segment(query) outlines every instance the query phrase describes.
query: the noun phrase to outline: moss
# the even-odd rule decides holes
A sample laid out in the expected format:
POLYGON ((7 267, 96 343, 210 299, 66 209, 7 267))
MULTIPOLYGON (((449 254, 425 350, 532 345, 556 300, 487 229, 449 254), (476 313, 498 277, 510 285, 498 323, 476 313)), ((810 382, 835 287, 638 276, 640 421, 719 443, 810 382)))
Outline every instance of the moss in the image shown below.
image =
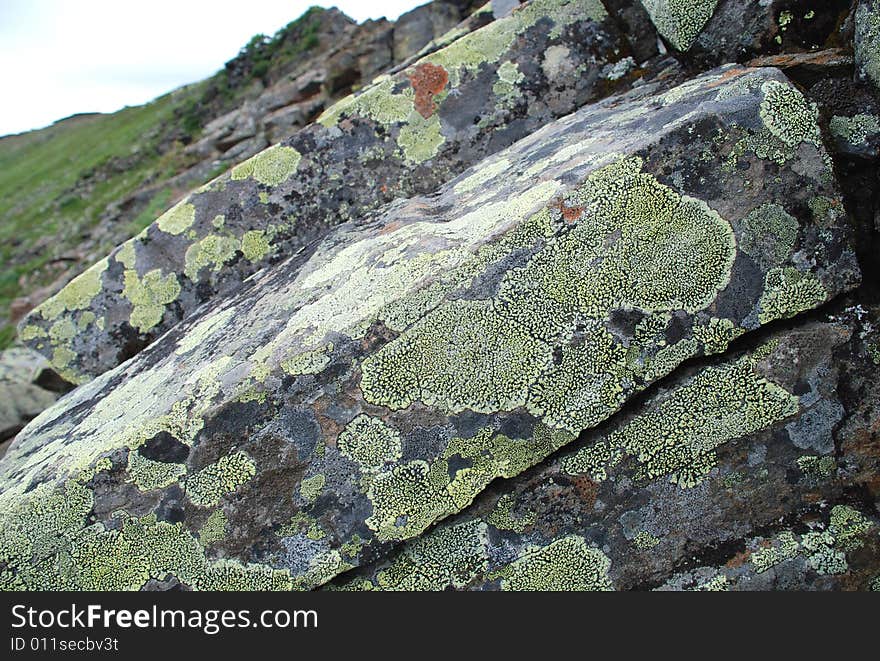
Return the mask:
POLYGON ((160 462, 145 458, 136 451, 130 451, 128 457, 128 472, 130 481, 134 482, 141 491, 148 491, 163 488, 177 481, 187 473, 186 465, 180 463, 160 462))
POLYGON ((302 496, 307 502, 312 503, 318 498, 323 490, 326 483, 326 477, 322 474, 318 474, 311 477, 303 479, 300 484, 300 492, 302 496))
POLYGON ((235 491, 238 487, 247 482, 256 475, 256 467, 252 460, 243 452, 241 451, 222 457, 216 462, 187 477, 184 483, 184 488, 191 502, 197 506, 208 507, 217 505, 224 496, 235 491))
POLYGON ((777 385, 757 375, 753 369, 757 357, 743 357, 730 364, 705 369, 685 384, 676 388, 645 412, 591 445, 562 459, 563 470, 572 475, 587 473, 597 480, 606 479, 607 471, 627 455, 636 457, 642 465, 639 471, 640 477, 651 479, 667 475, 682 488, 695 486, 715 466, 714 449, 730 440, 752 434, 798 412, 798 398, 777 385))
POLYGON ((337 447, 342 454, 357 463, 362 470, 369 471, 375 470, 389 463, 393 463, 400 459, 402 452, 401 438, 398 432, 379 419, 362 414, 352 420, 339 435, 337 441, 337 447))
POLYGON ((827 293, 819 279, 811 272, 803 273, 793 267, 771 269, 765 276, 764 290, 758 304, 760 310, 758 317, 760 323, 765 324, 773 320, 792 317, 801 312, 811 309, 824 302, 827 297, 827 293))
POLYGON ((180 293, 181 289, 175 274, 171 273, 163 276, 160 269, 155 269, 145 274, 143 278, 139 278, 137 272, 133 270, 125 270, 124 275, 124 287, 122 295, 130 301, 132 308, 129 323, 142 332, 146 332, 153 328, 161 322, 167 305, 175 301, 180 293))
POLYGON ((658 32, 675 48, 680 51, 685 52, 689 50, 715 11, 719 0, 642 0, 642 4, 649 14, 658 32))
POLYGON ((232 169, 230 178, 237 180, 252 178, 261 183, 271 187, 276 186, 288 180, 296 171, 301 160, 301 154, 296 149, 281 145, 275 145, 266 149, 232 169))
POLYGON ((228 520, 222 509, 219 509, 211 513, 199 532, 199 541, 201 545, 206 547, 215 542, 223 540, 226 536, 226 532, 228 520))
POLYGON ((781 265, 791 256, 797 239, 799 227, 798 221, 777 204, 766 204, 749 213, 743 220, 739 246, 745 253, 754 258, 762 269, 781 265))
POLYGON ((611 565, 610 559, 599 549, 590 547, 582 537, 573 535, 556 540, 544 547, 530 546, 518 558, 503 569, 494 574, 501 579, 501 589, 512 591, 603 591, 614 590, 608 572, 611 565))
MULTIPOLYGON (((179 203, 166 212, 156 220, 157 227, 162 231, 172 235, 177 235, 181 234, 190 228, 195 221, 196 209, 194 205, 186 201, 179 203)), ((128 261, 131 257, 131 253, 126 253, 121 259, 128 261)))
POLYGON ((476 520, 452 526, 441 527, 424 537, 409 542, 390 565, 376 574, 376 583, 381 590, 415 591, 438 591, 450 588, 462 589, 488 566, 486 524, 476 520))
POLYGON ((232 561, 209 562, 197 540, 179 523, 159 522, 154 515, 139 517, 123 516, 119 528, 107 529, 100 523, 90 523, 88 519, 93 503, 93 495, 90 489, 72 480, 59 488, 49 484, 41 484, 24 499, 14 502, 6 501, 0 509, 0 584, 5 589, 51 590, 138 590, 150 579, 165 580, 170 574, 196 589, 290 589, 291 583, 289 572, 260 565, 242 565, 232 561))
POLYGON ((103 274, 107 268, 109 263, 106 257, 75 278, 56 294, 38 307, 37 311, 45 319, 50 321, 54 320, 65 312, 86 309, 101 291, 102 287, 101 283, 103 274))
POLYGON ((210 234, 189 247, 185 254, 185 265, 184 272, 191 281, 198 281, 199 273, 202 268, 210 267, 214 272, 219 271, 222 266, 233 259, 240 246, 239 241, 233 237, 210 234))
POLYGON ((264 259, 272 250, 271 244, 267 238, 265 230, 250 230, 244 234, 241 240, 241 250, 246 259, 250 261, 259 261, 264 259))

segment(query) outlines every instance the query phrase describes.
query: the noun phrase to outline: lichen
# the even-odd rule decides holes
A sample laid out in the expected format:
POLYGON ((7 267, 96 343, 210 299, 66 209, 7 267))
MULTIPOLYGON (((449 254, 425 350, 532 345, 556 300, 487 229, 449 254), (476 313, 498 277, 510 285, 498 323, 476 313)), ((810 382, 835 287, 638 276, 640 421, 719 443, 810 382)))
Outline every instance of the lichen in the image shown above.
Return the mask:
POLYGON ((501 579, 501 589, 508 591, 609 591, 614 589, 608 573, 612 561, 598 548, 590 547, 581 536, 571 535, 554 541, 543 547, 533 546, 527 547, 519 557, 503 569, 493 574, 501 579))
POLYGON ((753 210, 743 220, 739 246, 745 253, 754 258, 763 269, 781 265, 791 256, 798 235, 799 225, 797 219, 786 212, 784 208, 776 204, 770 203, 753 210))
POLYGON ((174 272, 163 276, 161 269, 155 269, 146 273, 143 278, 139 278, 137 272, 133 270, 125 270, 124 275, 124 287, 122 295, 129 300, 132 306, 129 323, 142 332, 147 332, 160 323, 165 312, 166 306, 176 300, 182 290, 174 272))
POLYGON ((233 237, 214 234, 209 234, 199 241, 192 244, 185 253, 185 265, 184 272, 191 281, 198 281, 199 273, 202 268, 210 267, 214 272, 219 271, 222 266, 233 259, 240 246, 239 241, 233 237))
POLYGON ((804 273, 793 267, 771 269, 765 276, 764 290, 758 303, 759 311, 758 318, 761 324, 765 324, 777 319, 788 318, 807 310, 811 309, 824 302, 827 297, 827 293, 821 282, 816 275, 811 272, 804 273))
POLYGON ((649 14, 657 30, 673 47, 682 52, 688 51, 712 16, 719 0, 642 0, 642 4, 649 14))
POLYGON ((65 312, 86 309, 101 291, 102 287, 102 277, 109 264, 106 257, 75 278, 57 293, 38 307, 37 312, 45 319, 50 321, 54 320, 65 312))
POLYGON ((250 230, 243 235, 241 241, 241 250, 246 259, 250 261, 258 261, 262 260, 271 252, 272 248, 270 241, 267 239, 265 230, 250 230))
POLYGON ((253 461, 243 452, 239 451, 222 457, 216 462, 187 477, 183 483, 185 492, 193 504, 203 507, 212 507, 218 504, 223 497, 232 492, 255 476, 256 472, 256 467, 253 461))
POLYGON ((259 153, 232 169, 230 177, 234 180, 252 178, 261 183, 271 187, 277 186, 291 177, 296 171, 301 160, 301 154, 296 149, 278 144, 268 148, 259 153))
POLYGON ((199 532, 199 540, 202 545, 206 547, 215 542, 223 540, 226 536, 226 531, 228 520, 222 509, 219 509, 211 513, 199 532))
POLYGON ((803 142, 809 142, 817 146, 821 145, 821 136, 818 124, 819 111, 816 104, 808 101, 801 92, 792 85, 773 80, 764 82, 761 89, 763 96, 759 113, 764 124, 770 133, 789 147, 796 147, 803 142))
POLYGON ((405 159, 410 163, 418 164, 433 158, 438 152, 445 139, 441 131, 440 121, 436 114, 426 118, 414 110, 409 116, 409 121, 400 128, 397 142, 403 153, 405 159))
POLYGON ((880 133, 880 119, 876 115, 866 114, 857 114, 851 117, 841 116, 836 115, 831 118, 829 125, 830 130, 833 135, 847 143, 856 146, 863 145, 867 140, 869 136, 873 136, 880 133))
POLYGON ((515 498, 509 494, 504 494, 498 501, 495 507, 486 518, 486 522, 499 530, 510 531, 520 533, 524 532, 527 528, 535 523, 537 519, 537 514, 531 510, 519 515, 515 515, 514 511, 516 504, 515 498))
POLYGON ((310 503, 314 502, 320 495, 323 490, 326 483, 326 477, 322 474, 317 474, 311 477, 303 479, 300 484, 300 493, 305 500, 310 503))
POLYGON ((751 553, 750 561, 757 574, 763 573, 774 567, 782 562, 793 558, 797 556, 799 552, 799 543, 793 534, 789 531, 784 531, 777 536, 774 544, 762 547, 751 553))
MULTIPOLYGON (((167 211, 156 220, 156 224, 159 230, 172 235, 177 235, 181 234, 190 228, 195 221, 196 207, 188 201, 182 201, 167 211)), ((131 253, 124 253, 120 251, 120 256, 116 258, 124 264, 131 259, 131 253)), ((133 268, 133 264, 126 264, 129 268, 133 268)), ((132 250, 133 246, 127 250, 132 250)))
POLYGON ((377 470, 386 464, 396 462, 402 455, 402 446, 400 434, 381 420, 361 413, 349 423, 339 435, 337 441, 337 447, 342 454, 357 463, 362 470, 369 471, 377 470))
POLYGON ((186 465, 179 463, 154 461, 144 457, 136 451, 130 451, 128 457, 128 469, 129 479, 136 484, 141 491, 148 491, 163 488, 177 481, 187 473, 186 465))

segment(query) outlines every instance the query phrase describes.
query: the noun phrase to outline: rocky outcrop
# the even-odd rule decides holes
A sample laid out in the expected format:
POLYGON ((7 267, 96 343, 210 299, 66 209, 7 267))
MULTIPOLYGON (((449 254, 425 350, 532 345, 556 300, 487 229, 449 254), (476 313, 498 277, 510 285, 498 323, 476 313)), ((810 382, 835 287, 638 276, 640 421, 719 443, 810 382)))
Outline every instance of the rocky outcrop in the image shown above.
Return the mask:
POLYGON ((0 587, 22 589, 667 590, 880 589, 880 292, 877 288, 878 176, 875 90, 856 75, 858 58, 847 42, 861 30, 855 4, 810 13, 797 2, 536 0, 471 32, 449 33, 370 86, 329 109, 314 123, 200 189, 40 307, 22 326, 22 334, 79 386, 26 426, 0 465, 0 587))
POLYGON ((314 123, 284 142, 261 153, 188 197, 135 238, 125 243, 36 310, 20 326, 21 339, 47 356, 61 375, 79 384, 127 359, 207 301, 239 289, 246 278, 264 266, 304 248, 341 222, 360 218, 397 197, 428 193, 481 158, 517 141, 549 121, 632 83, 634 66, 628 40, 599 0, 539 0, 430 54, 408 68, 332 106, 314 123))
MULTIPOLYGON (((23 428, 25 424, 51 405, 57 398, 57 388, 58 380, 54 378, 45 358, 35 352, 19 347, 14 347, 0 352, 0 444, 14 437, 23 428)), ((0 457, 6 448, 4 443, 0 448, 0 457)))
MULTIPOLYGON (((8 563, 7 580, 28 587, 137 588, 170 572, 189 587, 254 586, 315 588, 464 508, 497 478, 516 476, 614 415, 632 397, 695 356, 724 352, 730 342, 767 324, 813 308, 857 285, 860 275, 837 209, 840 204, 812 105, 776 70, 726 67, 664 92, 659 82, 557 120, 454 179, 433 195, 399 202, 365 220, 343 224, 315 247, 254 278, 247 291, 187 322, 124 365, 82 386, 23 431, 2 468, 4 510, 15 514, 2 528, 19 540, 36 535, 36 512, 58 507, 63 524, 43 532, 69 540, 71 551, 38 564, 28 552, 8 563), (142 550, 127 557, 131 573, 105 572, 122 540, 142 550), (171 552, 155 539, 174 537, 171 552)), ((717 435, 751 432, 797 416, 800 394, 746 373, 742 383, 729 378, 731 408, 752 401, 754 406, 717 435)), ((710 450, 660 450, 651 471, 693 487, 712 469, 710 450)), ((582 538, 574 551, 597 557, 582 538)))

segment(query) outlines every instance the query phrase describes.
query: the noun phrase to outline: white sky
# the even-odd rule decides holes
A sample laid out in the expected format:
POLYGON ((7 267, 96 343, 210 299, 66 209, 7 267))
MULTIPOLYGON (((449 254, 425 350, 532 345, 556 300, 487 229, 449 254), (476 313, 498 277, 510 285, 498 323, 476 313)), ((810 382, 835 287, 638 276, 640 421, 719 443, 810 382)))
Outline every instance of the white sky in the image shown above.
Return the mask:
POLYGON ((313 5, 335 6, 358 21, 385 16, 390 20, 428 0, 191 0, 0 0, 0 85, 4 99, 0 106, 0 136, 41 127, 77 112, 112 112, 126 105, 139 105, 186 83, 194 82, 215 73, 244 46, 255 33, 272 34, 313 5))

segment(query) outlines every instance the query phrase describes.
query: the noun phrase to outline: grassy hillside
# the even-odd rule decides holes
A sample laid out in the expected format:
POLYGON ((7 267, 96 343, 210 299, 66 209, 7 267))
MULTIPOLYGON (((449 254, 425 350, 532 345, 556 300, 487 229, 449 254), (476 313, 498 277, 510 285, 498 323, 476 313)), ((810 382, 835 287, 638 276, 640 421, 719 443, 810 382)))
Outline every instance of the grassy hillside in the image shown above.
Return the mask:
MULTIPOLYGON (((6 314, 12 301, 62 277, 75 274, 117 243, 147 226, 185 190, 174 190, 166 181, 193 165, 193 158, 184 156, 183 145, 198 138, 205 123, 239 105, 257 80, 262 83, 279 78, 286 69, 317 46, 319 21, 324 10, 313 8, 271 37, 256 35, 225 68, 203 82, 176 90, 143 106, 131 107, 109 115, 94 114, 73 116, 44 129, 0 138, 0 350, 12 341, 15 331, 6 314), (99 222, 110 206, 138 193, 146 186, 151 198, 125 217, 125 222, 102 226, 99 222)), ((212 171, 204 177, 204 181, 220 173, 212 171)))

